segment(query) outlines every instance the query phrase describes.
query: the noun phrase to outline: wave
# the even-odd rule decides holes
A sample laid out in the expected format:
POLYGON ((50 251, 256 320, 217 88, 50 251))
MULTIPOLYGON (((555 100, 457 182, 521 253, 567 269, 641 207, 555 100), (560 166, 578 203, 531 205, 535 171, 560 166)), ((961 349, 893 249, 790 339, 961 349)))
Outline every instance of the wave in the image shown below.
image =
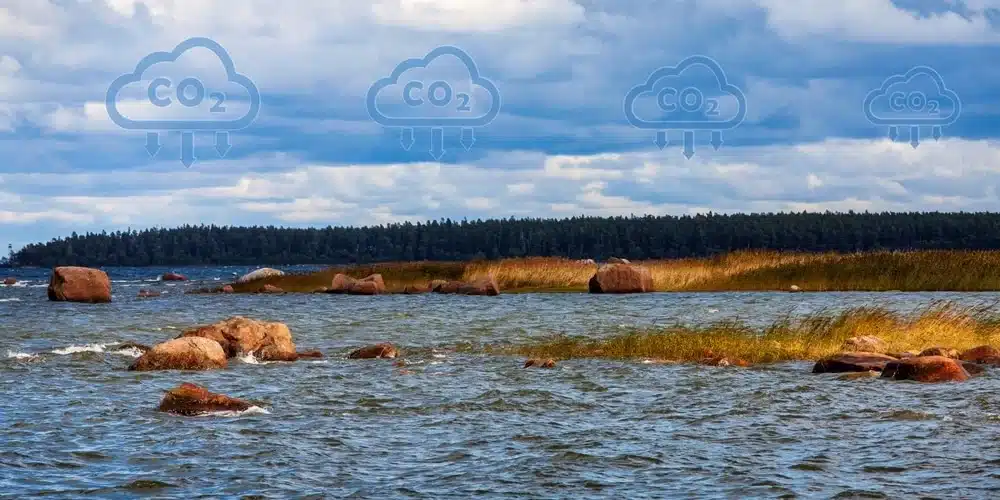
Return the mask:
POLYGON ((29 353, 22 352, 18 352, 7 350, 7 359, 32 359, 37 357, 37 355, 29 353))
POLYGON ((21 299, 19 298, 3 298, 5 299, 0 299, 0 303, 11 302, 21 302, 21 299))
POLYGON ((100 353, 105 352, 105 348, 113 344, 88 344, 86 345, 73 345, 63 348, 52 350, 51 353, 59 355, 67 355, 85 352, 91 352, 100 353))
POLYGON ((143 355, 143 351, 139 350, 138 348, 132 347, 127 347, 129 348, 113 350, 112 353, 137 358, 141 357, 143 355))
POLYGON ((257 406, 252 406, 247 409, 242 411, 219 411, 202 413, 196 416, 203 417, 236 417, 248 415, 261 415, 270 414, 270 411, 264 408, 257 406))

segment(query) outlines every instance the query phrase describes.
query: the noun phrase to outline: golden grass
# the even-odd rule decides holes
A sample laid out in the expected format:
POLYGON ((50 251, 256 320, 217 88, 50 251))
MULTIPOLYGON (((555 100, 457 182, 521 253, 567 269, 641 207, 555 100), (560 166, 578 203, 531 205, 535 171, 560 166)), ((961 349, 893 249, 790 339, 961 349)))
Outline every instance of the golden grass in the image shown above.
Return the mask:
POLYGON ((886 342, 890 352, 919 351, 929 347, 942 346, 961 350, 987 344, 1000 346, 1000 315, 990 307, 963 307, 950 303, 937 303, 911 314, 903 314, 876 307, 855 308, 836 313, 823 312, 795 318, 784 317, 763 328, 755 328, 736 321, 725 321, 702 326, 676 326, 654 330, 636 331, 601 339, 559 336, 535 343, 498 349, 502 352, 536 358, 552 358, 556 359, 589 358, 652 359, 661 361, 696 362, 710 356, 724 356, 732 360, 744 360, 752 364, 799 360, 816 360, 839 351, 844 341, 852 336, 875 335, 886 342))
MULTIPOLYGON (((764 251, 740 251, 714 257, 635 262, 649 268, 657 291, 745 291, 788 290, 793 284, 805 291, 1000 291, 1000 251, 957 251, 874 252, 845 254, 827 253, 795 253, 764 251)), ((356 277, 363 277, 373 273, 381 273, 390 291, 399 291, 408 285, 425 284, 433 279, 472 280, 492 274, 502 290, 508 293, 522 291, 586 291, 588 281, 597 269, 597 265, 559 258, 521 258, 492 261, 460 262, 407 262, 335 267, 315 273, 266 278, 253 283, 233 285, 236 291, 251 291, 269 283, 291 292, 308 292, 329 284, 334 274, 341 272, 356 277)))

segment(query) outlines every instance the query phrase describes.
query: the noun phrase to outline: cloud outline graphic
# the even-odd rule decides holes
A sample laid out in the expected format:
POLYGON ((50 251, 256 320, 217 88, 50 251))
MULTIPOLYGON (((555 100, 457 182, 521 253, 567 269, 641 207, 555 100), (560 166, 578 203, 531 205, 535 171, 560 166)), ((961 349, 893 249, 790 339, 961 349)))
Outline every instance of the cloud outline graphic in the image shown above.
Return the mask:
POLYGON ((693 55, 684 59, 675 66, 666 66, 653 71, 647 78, 645 83, 632 87, 623 100, 623 107, 626 118, 631 125, 640 129, 663 130, 667 129, 700 130, 707 130, 718 131, 737 128, 744 120, 747 113, 747 104, 745 95, 740 88, 728 82, 725 72, 719 63, 712 58, 704 55, 693 55), (651 94, 656 83, 665 78, 678 76, 691 67, 696 65, 706 66, 715 76, 720 90, 736 98, 738 102, 738 109, 736 115, 732 119, 724 121, 700 120, 672 120, 650 121, 639 118, 634 110, 635 101, 646 92, 651 94))
POLYGON ((915 66, 904 74, 895 74, 885 79, 880 87, 869 92, 864 101, 864 110, 866 117, 873 125, 894 127, 899 126, 932 126, 941 127, 951 125, 957 121, 961 112, 961 100, 955 92, 947 88, 941 75, 935 70, 928 66, 915 66), (947 117, 937 118, 926 117, 922 118, 916 117, 884 118, 877 116, 872 107, 878 98, 886 96, 890 87, 899 84, 907 84, 916 77, 922 75, 929 76, 934 82, 939 96, 949 99, 954 106, 951 114, 947 117))
POLYGON ((422 58, 412 58, 400 62, 389 75, 374 82, 368 91, 366 98, 367 111, 372 120, 385 127, 404 127, 408 128, 427 127, 463 127, 468 128, 485 126, 494 120, 499 113, 502 102, 499 90, 492 81, 480 75, 477 65, 469 54, 458 47, 446 45, 435 48, 422 58), (483 88, 491 95, 491 105, 489 111, 482 115, 474 118, 448 117, 421 118, 417 117, 398 118, 387 116, 378 108, 377 99, 382 90, 389 86, 399 84, 399 78, 410 69, 426 68, 438 58, 447 55, 458 57, 468 71, 472 83, 483 88))
POLYGON ((141 59, 132 72, 121 75, 112 82, 106 94, 105 105, 110 118, 115 124, 124 129, 131 130, 230 131, 247 128, 255 121, 260 110, 261 100, 259 91, 255 84, 246 76, 237 72, 231 57, 221 45, 208 37, 193 37, 179 43, 171 52, 153 52, 141 59), (243 117, 233 120, 133 120, 122 115, 117 108, 119 92, 127 85, 140 82, 144 72, 154 64, 175 62, 181 55, 194 48, 205 48, 213 52, 222 64, 227 74, 227 81, 238 84, 247 90, 250 100, 250 108, 243 117))

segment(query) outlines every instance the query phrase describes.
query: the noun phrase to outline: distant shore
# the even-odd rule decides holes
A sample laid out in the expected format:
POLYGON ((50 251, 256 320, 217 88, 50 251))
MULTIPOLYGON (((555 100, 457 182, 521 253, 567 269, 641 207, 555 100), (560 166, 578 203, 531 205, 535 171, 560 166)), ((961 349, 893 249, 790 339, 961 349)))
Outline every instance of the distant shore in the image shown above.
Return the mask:
MULTIPOLYGON (((669 292, 782 291, 794 290, 807 292, 854 291, 1000 291, 1000 251, 923 250, 906 252, 828 253, 796 253, 761 251, 742 251, 709 258, 636 261, 631 262, 649 269, 653 277, 655 291, 669 292)), ((382 274, 388 292, 400 292, 408 286, 424 285, 433 280, 451 280, 472 281, 492 274, 503 293, 536 292, 586 292, 588 283, 601 263, 559 258, 518 258, 492 261, 450 262, 419 261, 329 267, 318 272, 286 274, 233 285, 234 292, 251 292, 266 284, 294 293, 309 293, 328 286, 338 272, 358 279, 375 273, 382 274)))

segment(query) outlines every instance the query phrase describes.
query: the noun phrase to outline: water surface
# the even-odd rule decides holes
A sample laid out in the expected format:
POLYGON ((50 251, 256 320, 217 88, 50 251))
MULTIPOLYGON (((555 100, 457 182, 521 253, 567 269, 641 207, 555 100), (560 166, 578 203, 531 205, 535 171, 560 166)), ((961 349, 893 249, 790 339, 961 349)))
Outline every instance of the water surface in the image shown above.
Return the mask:
POLYGON ((598 360, 564 361, 555 370, 523 370, 520 358, 478 354, 477 345, 523 342, 556 334, 605 336, 633 327, 705 322, 733 318, 763 325, 776 317, 869 304, 909 311, 940 300, 989 305, 1000 299, 997 293, 661 293, 638 296, 592 296, 585 294, 521 294, 496 297, 272 295, 184 295, 183 290, 225 282, 248 268, 181 268, 195 283, 161 283, 155 278, 167 269, 108 269, 114 283, 114 303, 101 305, 50 303, 45 298, 46 270, 18 270, 11 273, 27 281, 0 292, 0 496, 20 498, 44 495, 57 498, 336 497, 446 497, 619 498, 886 497, 987 498, 1000 488, 1000 453, 994 443, 1000 430, 1000 380, 995 372, 962 384, 927 385, 870 380, 849 382, 810 374, 808 362, 740 369, 598 360), (288 323, 300 348, 324 350, 327 360, 265 364, 236 359, 226 371, 132 373, 125 370, 135 354, 114 352, 111 345, 125 340, 151 344, 175 337, 182 329, 238 315, 288 323), (267 413, 186 418, 155 412, 163 391, 184 381, 205 385, 214 391, 264 402, 267 413), (396 367, 388 360, 344 360, 352 347, 388 340, 402 347, 408 366, 396 367), (166 292, 155 300, 135 298, 141 288, 166 292))

